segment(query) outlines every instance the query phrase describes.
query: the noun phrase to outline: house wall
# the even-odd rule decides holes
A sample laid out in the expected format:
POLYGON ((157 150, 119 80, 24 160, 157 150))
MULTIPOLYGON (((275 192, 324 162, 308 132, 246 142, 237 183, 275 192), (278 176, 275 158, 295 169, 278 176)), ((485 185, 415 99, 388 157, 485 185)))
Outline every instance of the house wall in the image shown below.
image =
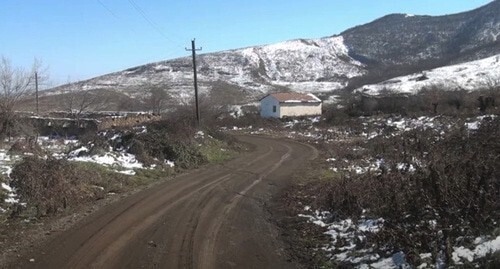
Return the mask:
POLYGON ((278 101, 272 96, 269 95, 261 100, 260 105, 260 113, 261 117, 266 118, 274 117, 275 118, 280 118, 280 105, 278 101), (273 112, 273 106, 276 106, 276 112, 273 112))
POLYGON ((280 110, 280 117, 293 116, 306 116, 321 115, 322 111, 322 104, 320 103, 281 103, 280 110))

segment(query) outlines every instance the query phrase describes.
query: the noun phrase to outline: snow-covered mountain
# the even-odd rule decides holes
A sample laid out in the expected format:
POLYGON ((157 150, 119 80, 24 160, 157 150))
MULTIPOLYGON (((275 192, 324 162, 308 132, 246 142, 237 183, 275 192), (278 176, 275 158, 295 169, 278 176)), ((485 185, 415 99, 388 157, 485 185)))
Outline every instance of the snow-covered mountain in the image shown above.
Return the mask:
POLYGON ((438 89, 447 90, 464 90, 471 91, 479 89, 487 89, 493 87, 498 87, 500 84, 500 54, 488 58, 465 63, 438 68, 423 72, 415 73, 410 75, 398 77, 376 84, 366 85, 354 91, 372 95, 378 95, 382 93, 395 93, 414 94, 423 89, 430 89, 434 87, 438 89))
MULTIPOLYGON (((298 91, 311 92, 331 91, 345 87, 351 77, 364 75, 364 65, 348 56, 348 50, 340 36, 308 40, 295 40, 269 45, 198 55, 197 60, 198 80, 201 92, 208 92, 223 83, 246 92, 251 98, 262 95, 271 91, 286 88, 298 91)), ((185 99, 192 96, 193 89, 192 82, 193 78, 192 61, 190 57, 176 59, 149 64, 106 75, 78 83, 71 89, 78 90, 110 89, 120 91, 134 97, 142 95, 147 87, 157 86, 167 89, 173 96, 185 99)), ((61 86, 45 94, 58 94, 68 90, 67 86, 61 86)))
MULTIPOLYGON (((245 102, 252 101, 272 91, 295 90, 293 91, 330 94, 339 89, 355 89, 361 86, 380 82, 390 78, 421 72, 429 69, 481 59, 500 54, 500 0, 496 0, 483 7, 459 14, 433 17, 398 14, 386 16, 370 23, 352 28, 338 35, 317 39, 299 39, 273 44, 199 55, 197 59, 199 84, 201 93, 210 93, 217 91, 231 92, 239 96, 234 102, 245 102)), ((115 91, 135 98, 143 96, 148 88, 155 87, 166 89, 177 100, 188 100, 193 94, 191 57, 185 57, 135 67, 119 72, 109 74, 73 84, 60 86, 44 93, 46 95, 53 95, 72 90, 91 90, 102 89, 115 91)))

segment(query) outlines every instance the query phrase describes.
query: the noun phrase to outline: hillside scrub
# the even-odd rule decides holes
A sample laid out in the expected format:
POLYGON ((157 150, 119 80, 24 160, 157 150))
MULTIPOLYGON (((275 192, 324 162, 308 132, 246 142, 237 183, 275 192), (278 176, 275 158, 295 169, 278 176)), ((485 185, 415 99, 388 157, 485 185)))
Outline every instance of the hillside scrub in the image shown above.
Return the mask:
POLYGON ((37 157, 27 157, 22 162, 15 166, 11 174, 11 186, 16 189, 16 193, 21 201, 29 205, 28 209, 19 203, 11 215, 16 215, 25 210, 34 210, 35 216, 42 216, 48 214, 53 214, 59 211, 79 204, 84 201, 91 200, 103 195, 98 188, 93 188, 90 180, 99 181, 101 175, 92 169, 83 169, 74 164, 65 160, 49 159, 45 160, 37 157))
POLYGON ((125 148, 130 153, 136 155, 139 160, 146 164, 153 164, 159 160, 171 161, 174 162, 176 167, 184 169, 197 167, 217 159, 218 161, 227 159, 224 155, 224 150, 231 151, 237 148, 236 143, 232 137, 224 135, 217 130, 207 129, 204 131, 200 131, 195 128, 188 122, 173 120, 164 120, 146 125, 146 132, 140 133, 125 133, 117 143, 113 145, 116 148, 125 148))
POLYGON ((453 116, 457 115, 466 116, 470 116, 480 114, 499 114, 498 100, 500 100, 500 92, 496 90, 486 89, 469 92, 460 89, 450 90, 443 86, 435 86, 425 89, 414 95, 397 94, 386 91, 377 96, 373 96, 360 94, 346 94, 343 99, 342 108, 335 106, 325 106, 325 114, 328 121, 340 115, 351 117, 381 115, 379 114, 420 115, 448 115, 453 116))
POLYGON ((103 198, 110 193, 122 193, 172 175, 174 172, 196 167, 208 163, 220 163, 234 156, 235 151, 240 149, 235 139, 216 130, 199 131, 188 123, 176 119, 154 122, 147 125, 125 130, 109 130, 95 134, 88 134, 81 138, 80 142, 70 146, 68 155, 55 154, 56 158, 46 156, 42 149, 36 144, 34 150, 19 142, 12 147, 12 152, 29 153, 22 161, 15 165, 11 174, 9 184, 15 191, 16 198, 19 202, 4 207, 12 216, 25 215, 41 216, 56 214, 83 203, 94 201, 103 198), (104 159, 132 158, 135 162, 133 168, 121 167, 117 164, 104 161, 102 165, 97 157, 104 159))
MULTIPOLYGON (((333 144, 328 152, 330 169, 318 175, 319 185, 316 201, 318 207, 331 213, 331 220, 352 219, 355 224, 357 220, 364 221, 368 218, 375 219, 383 219, 383 224, 377 233, 364 233, 367 239, 357 242, 356 249, 372 249, 383 257, 388 253, 404 252, 407 263, 417 266, 424 263, 421 253, 432 253, 433 264, 441 262, 445 264, 468 264, 455 252, 458 246, 471 247, 476 238, 498 235, 498 224, 500 220, 500 136, 500 119, 486 117, 477 128, 466 128, 464 122, 457 125, 464 126, 446 132, 428 128, 419 128, 398 134, 381 135, 368 140, 354 140, 333 144), (351 166, 347 168, 340 168, 347 163, 351 166)), ((489 255, 471 266, 488 263, 489 255)), ((343 243, 337 241, 339 249, 343 243)))

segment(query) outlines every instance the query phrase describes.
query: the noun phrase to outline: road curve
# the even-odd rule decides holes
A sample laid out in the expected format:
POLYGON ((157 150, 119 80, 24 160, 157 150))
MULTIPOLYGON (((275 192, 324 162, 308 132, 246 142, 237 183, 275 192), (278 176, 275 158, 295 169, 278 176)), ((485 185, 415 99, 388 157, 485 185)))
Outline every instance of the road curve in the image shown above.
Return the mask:
POLYGON ((128 197, 118 202, 103 208, 68 230, 58 235, 39 249, 33 250, 30 256, 35 262, 24 259, 13 266, 19 268, 203 268, 295 268, 297 265, 287 261, 277 230, 270 220, 272 216, 266 209, 265 205, 280 188, 288 184, 290 177, 316 155, 315 148, 292 141, 253 136, 237 136, 239 140, 250 145, 252 150, 223 165, 205 167, 180 176, 174 179, 128 197))

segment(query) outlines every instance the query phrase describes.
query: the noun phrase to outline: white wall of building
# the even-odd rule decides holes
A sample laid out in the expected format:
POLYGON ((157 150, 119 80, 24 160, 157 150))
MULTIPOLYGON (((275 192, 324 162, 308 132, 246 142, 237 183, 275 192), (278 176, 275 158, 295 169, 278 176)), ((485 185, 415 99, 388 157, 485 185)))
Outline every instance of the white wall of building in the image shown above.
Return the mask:
POLYGON ((280 117, 293 116, 308 116, 321 115, 322 111, 322 104, 320 103, 281 103, 280 106, 280 117))
POLYGON ((260 113, 261 117, 266 118, 274 117, 275 118, 280 118, 280 105, 278 101, 273 96, 269 95, 261 100, 260 105, 260 113))

